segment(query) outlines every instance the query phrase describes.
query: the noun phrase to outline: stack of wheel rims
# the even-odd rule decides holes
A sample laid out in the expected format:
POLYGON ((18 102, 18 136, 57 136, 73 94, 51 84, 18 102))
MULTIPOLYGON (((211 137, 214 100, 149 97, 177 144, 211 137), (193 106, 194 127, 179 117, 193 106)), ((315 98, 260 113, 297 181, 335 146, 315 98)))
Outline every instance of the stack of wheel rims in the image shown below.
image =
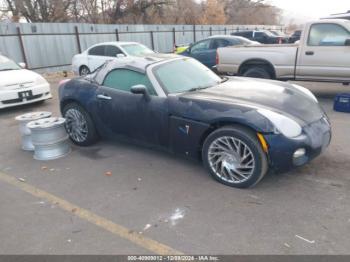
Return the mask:
POLYGON ((27 125, 29 122, 37 120, 46 118, 51 117, 52 113, 43 111, 44 112, 32 112, 20 115, 15 118, 15 120, 19 121, 19 129, 21 136, 21 141, 22 149, 26 151, 34 151, 34 146, 32 142, 31 136, 31 132, 27 125))
POLYGON ((50 160, 59 158, 64 156, 68 154, 71 150, 69 140, 68 142, 69 137, 65 129, 65 119, 58 117, 52 117, 33 121, 27 124, 27 127, 30 129, 31 133, 32 142, 35 148, 34 153, 34 159, 39 160, 50 160))

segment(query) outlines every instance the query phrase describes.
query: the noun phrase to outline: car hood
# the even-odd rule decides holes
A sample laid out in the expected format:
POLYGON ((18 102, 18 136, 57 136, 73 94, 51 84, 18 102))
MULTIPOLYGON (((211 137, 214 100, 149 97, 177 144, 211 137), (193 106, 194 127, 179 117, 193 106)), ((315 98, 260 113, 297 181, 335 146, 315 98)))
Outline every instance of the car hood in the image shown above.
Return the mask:
POLYGON ((9 87, 14 85, 23 84, 29 84, 35 82, 38 77, 40 77, 40 75, 36 73, 29 70, 24 69, 20 69, 18 70, 0 71, 0 87, 9 87))
POLYGON ((210 102, 224 103, 233 106, 243 106, 258 109, 266 109, 283 114, 294 119, 303 126, 307 124, 322 119, 324 112, 316 101, 306 93, 290 84, 282 82, 276 81, 249 78, 237 77, 231 77, 228 81, 213 87, 194 92, 184 93, 180 95, 182 99, 198 100, 210 102))

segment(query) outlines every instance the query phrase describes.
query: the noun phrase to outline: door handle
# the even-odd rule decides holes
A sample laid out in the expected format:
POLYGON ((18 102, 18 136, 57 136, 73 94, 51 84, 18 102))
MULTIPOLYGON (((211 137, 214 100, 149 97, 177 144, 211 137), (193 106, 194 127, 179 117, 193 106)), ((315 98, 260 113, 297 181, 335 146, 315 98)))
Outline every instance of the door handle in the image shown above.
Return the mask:
POLYGON ((305 54, 308 55, 314 55, 314 52, 312 51, 306 51, 305 54))
POLYGON ((103 94, 98 94, 97 97, 99 99, 107 100, 111 100, 112 98, 110 96, 103 94))

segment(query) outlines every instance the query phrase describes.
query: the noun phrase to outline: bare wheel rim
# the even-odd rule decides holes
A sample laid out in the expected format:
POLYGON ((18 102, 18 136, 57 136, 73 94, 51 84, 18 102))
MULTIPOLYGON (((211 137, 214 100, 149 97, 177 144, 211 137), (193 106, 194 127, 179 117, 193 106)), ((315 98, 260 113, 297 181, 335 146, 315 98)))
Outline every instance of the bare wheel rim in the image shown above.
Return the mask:
POLYGON ((241 140, 235 137, 229 136, 224 136, 216 139, 210 144, 208 152, 208 159, 210 167, 217 177, 229 183, 236 184, 242 183, 250 179, 254 172, 255 168, 255 159, 251 149, 241 140))
POLYGON ((79 110, 72 108, 68 110, 67 111, 65 115, 66 121, 66 129, 69 135, 74 141, 79 142, 83 142, 87 139, 88 133, 88 129, 86 120, 82 113, 79 110))

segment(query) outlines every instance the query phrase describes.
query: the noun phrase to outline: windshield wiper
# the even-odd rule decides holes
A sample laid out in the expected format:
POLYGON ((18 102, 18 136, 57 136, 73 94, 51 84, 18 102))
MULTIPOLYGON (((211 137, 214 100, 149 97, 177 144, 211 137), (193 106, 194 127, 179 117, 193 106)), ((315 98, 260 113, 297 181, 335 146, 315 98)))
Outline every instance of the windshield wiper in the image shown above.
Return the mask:
POLYGON ((198 87, 189 89, 188 92, 192 92, 205 89, 209 88, 211 86, 206 86, 208 87, 198 87))
POLYGON ((0 71, 4 71, 17 70, 17 69, 10 68, 6 68, 4 69, 0 69, 0 71))
POLYGON ((228 77, 222 77, 221 83, 227 82, 229 79, 228 77))

